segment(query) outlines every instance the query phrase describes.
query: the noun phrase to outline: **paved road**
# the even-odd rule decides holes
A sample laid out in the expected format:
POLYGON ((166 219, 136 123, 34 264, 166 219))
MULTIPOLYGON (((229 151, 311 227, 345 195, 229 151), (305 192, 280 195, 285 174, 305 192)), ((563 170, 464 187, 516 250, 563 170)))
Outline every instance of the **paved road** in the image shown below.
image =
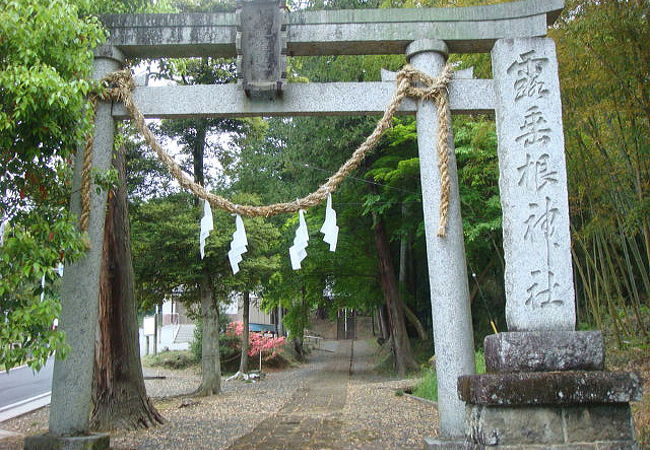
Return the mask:
POLYGON ((24 367, 12 370, 8 373, 4 372, 0 372, 0 408, 46 393, 51 391, 54 357, 48 360, 46 365, 36 374, 28 367, 24 367))

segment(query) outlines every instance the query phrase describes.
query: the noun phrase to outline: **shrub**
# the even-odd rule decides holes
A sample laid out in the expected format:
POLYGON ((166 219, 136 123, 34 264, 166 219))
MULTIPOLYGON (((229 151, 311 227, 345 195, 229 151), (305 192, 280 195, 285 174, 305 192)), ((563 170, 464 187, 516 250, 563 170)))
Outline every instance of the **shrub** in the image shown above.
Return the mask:
MULTIPOLYGON (((222 362, 229 361, 241 352, 240 338, 226 333, 219 336, 220 352, 220 357, 222 362)), ((203 335, 202 328, 202 324, 199 320, 194 331, 194 339, 189 347, 194 359, 199 363, 202 359, 202 341, 203 335)))
MULTIPOLYGON (((253 332, 249 332, 249 348, 248 355, 252 357, 262 353, 263 359, 264 361, 268 361, 278 356, 278 352, 284 345, 286 341, 284 337, 280 337, 264 336, 263 333, 253 332)), ((241 336, 243 333, 243 323, 239 321, 237 322, 231 322, 227 327, 225 335, 235 337, 239 351, 241 351, 241 336)))
MULTIPOLYGON (((294 358, 281 352, 285 347, 285 337, 266 337, 261 333, 251 332, 249 335, 249 349, 248 353, 250 357, 258 356, 261 351, 263 359, 267 366, 280 367, 285 367, 291 364, 294 358)), ((236 368, 238 364, 237 359, 241 352, 241 336, 243 332, 243 322, 230 322, 225 328, 225 333, 220 334, 220 358, 224 367, 236 368)), ((202 355, 202 327, 200 322, 198 322, 194 334, 194 340, 191 345, 190 350, 194 360, 200 363, 202 355)))
POLYGON ((155 355, 148 355, 143 358, 144 365, 151 367, 161 367, 169 369, 184 369, 193 365, 197 362, 191 351, 164 351, 166 352, 161 352, 155 355))

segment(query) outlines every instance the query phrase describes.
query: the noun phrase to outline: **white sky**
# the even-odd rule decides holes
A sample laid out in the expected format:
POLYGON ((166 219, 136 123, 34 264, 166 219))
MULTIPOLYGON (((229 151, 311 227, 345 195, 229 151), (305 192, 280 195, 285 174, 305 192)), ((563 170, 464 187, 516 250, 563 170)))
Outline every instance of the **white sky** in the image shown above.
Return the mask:
MULTIPOLYGON (((158 71, 158 66, 155 60, 150 62, 143 62, 133 68, 135 74, 134 77, 138 86, 146 85, 151 87, 173 85, 177 83, 173 81, 165 79, 159 79, 153 76, 149 76, 148 81, 146 76, 148 66, 153 74, 158 71)), ((220 162, 216 157, 206 156, 204 162, 204 167, 208 180, 217 178, 224 169, 220 162)), ((180 165, 181 157, 181 146, 176 139, 166 138, 164 144, 161 141, 161 145, 180 165)), ((210 144, 219 145, 225 147, 232 143, 232 138, 229 133, 209 134, 207 139, 210 144)), ((161 119, 145 119, 146 124, 159 124, 161 119)), ((180 189, 179 184, 173 179, 173 186, 180 189)), ((206 187, 210 188, 209 182, 206 187)), ((187 173, 191 176, 193 174, 187 173)))

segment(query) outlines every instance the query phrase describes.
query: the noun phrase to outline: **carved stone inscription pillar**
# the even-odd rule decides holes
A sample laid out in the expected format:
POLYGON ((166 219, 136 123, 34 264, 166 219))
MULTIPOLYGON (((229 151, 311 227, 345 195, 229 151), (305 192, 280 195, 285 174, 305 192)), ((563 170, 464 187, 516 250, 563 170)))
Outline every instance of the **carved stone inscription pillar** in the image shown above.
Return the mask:
POLYGON ((604 346, 600 331, 575 331, 575 304, 570 245, 569 212, 559 82, 554 42, 547 38, 516 38, 497 41, 492 52, 495 91, 504 245, 506 264, 506 315, 509 331, 487 336, 484 343, 487 375, 462 376, 459 380, 459 394, 467 403, 467 438, 476 447, 506 446, 511 449, 545 448, 632 449, 635 445, 629 402, 640 399, 640 378, 634 373, 604 371, 604 346))
POLYGON ((499 183, 503 215, 504 251, 505 255, 506 317, 509 331, 536 330, 575 330, 575 303, 572 270, 567 183, 558 70, 554 42, 548 38, 502 39, 496 43, 492 53, 496 100, 496 114, 500 178, 499 183))

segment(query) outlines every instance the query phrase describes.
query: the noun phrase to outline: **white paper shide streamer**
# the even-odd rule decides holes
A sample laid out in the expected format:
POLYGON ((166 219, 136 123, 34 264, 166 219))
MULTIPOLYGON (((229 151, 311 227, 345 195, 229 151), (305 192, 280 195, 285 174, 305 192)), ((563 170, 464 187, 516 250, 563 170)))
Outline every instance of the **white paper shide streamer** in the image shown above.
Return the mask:
POLYGON ((242 254, 247 252, 247 246, 248 244, 243 221, 240 215, 237 214, 235 219, 236 223, 236 229, 232 236, 233 238, 228 255, 233 274, 237 274, 239 271, 239 264, 242 260, 242 254))
POLYGON ((214 228, 213 219, 212 213, 210 205, 208 201, 204 201, 204 214, 201 220, 200 225, 200 251, 201 259, 203 259, 205 254, 204 250, 205 246, 205 241, 211 232, 214 228))
POLYGON ((6 221, 2 221, 0 224, 0 247, 3 246, 4 242, 4 236, 6 227, 8 222, 6 221))
POLYGON ((289 250, 292 268, 293 270, 297 270, 301 269, 301 263, 307 255, 306 248, 308 244, 309 236, 303 210, 299 210, 299 226, 297 227, 293 246, 289 250))
POLYGON ((336 222, 336 213, 332 206, 332 201, 331 194, 328 194, 326 207, 325 220, 320 230, 324 235, 323 241, 330 244, 330 251, 333 252, 336 250, 339 228, 336 222))

